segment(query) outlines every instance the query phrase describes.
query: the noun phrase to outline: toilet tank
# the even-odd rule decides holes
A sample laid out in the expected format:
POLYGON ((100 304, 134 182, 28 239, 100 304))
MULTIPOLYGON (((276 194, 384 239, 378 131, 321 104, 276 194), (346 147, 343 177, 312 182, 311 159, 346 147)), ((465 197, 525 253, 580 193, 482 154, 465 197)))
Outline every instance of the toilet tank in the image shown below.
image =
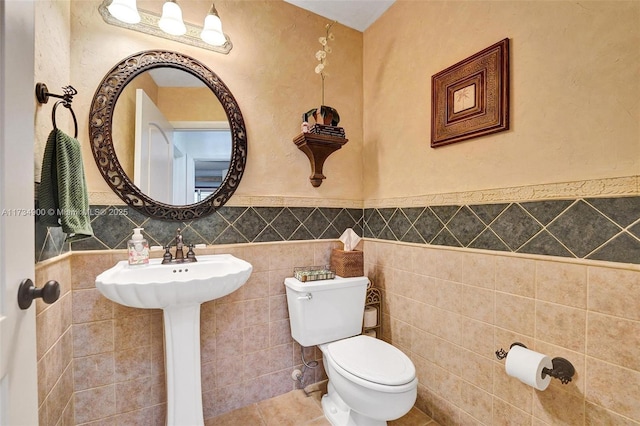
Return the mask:
POLYGON ((337 277, 331 280, 323 280, 302 282, 292 277, 285 279, 286 292, 292 336, 299 344, 306 347, 338 340, 360 334, 362 329, 366 289, 370 280, 366 277, 353 277, 347 278, 337 277))

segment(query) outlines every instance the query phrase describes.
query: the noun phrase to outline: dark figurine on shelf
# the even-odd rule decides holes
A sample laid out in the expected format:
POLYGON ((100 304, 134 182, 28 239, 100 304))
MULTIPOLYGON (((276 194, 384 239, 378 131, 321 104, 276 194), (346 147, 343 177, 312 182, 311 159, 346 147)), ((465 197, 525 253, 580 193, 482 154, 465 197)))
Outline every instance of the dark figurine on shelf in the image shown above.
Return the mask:
POLYGON ((340 117, 336 109, 331 107, 322 105, 320 108, 315 108, 310 110, 303 114, 303 122, 310 122, 310 116, 315 120, 316 124, 336 126, 340 123, 340 117))

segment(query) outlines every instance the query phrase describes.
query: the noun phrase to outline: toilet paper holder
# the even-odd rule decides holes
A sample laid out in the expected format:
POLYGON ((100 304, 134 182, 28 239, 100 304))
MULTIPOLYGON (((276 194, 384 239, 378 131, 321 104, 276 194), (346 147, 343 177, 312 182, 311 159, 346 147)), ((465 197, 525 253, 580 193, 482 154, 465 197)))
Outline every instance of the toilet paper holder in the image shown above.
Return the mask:
MULTIPOLYGON (((552 369, 543 368, 542 373, 542 378, 544 378, 548 375, 560 380, 562 384, 567 384, 572 381, 572 378, 575 373, 575 369, 571 362, 564 358, 558 357, 552 358, 552 369)), ((498 361, 506 358, 508 352, 501 348, 495 352, 498 361)), ((525 345, 519 342, 515 342, 509 347, 511 348, 516 345, 527 348, 525 345)))

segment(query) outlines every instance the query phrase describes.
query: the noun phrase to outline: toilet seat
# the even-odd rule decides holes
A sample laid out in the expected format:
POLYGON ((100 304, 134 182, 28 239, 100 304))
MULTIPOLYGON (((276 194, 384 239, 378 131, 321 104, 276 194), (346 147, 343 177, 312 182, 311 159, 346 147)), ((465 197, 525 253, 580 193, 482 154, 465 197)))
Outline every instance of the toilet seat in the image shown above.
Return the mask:
POLYGON ((368 336, 361 335, 326 344, 321 347, 328 360, 340 374, 367 387, 389 392, 402 392, 408 387, 415 386, 415 367, 409 358, 401 351, 395 347, 381 340, 368 336))

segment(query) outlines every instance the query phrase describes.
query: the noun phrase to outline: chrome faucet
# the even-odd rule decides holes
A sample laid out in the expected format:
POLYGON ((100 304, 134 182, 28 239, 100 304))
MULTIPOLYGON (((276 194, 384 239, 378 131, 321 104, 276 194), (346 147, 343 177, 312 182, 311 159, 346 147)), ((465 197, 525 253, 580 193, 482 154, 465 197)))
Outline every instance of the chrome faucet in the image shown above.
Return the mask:
POLYGON ((184 246, 183 237, 181 233, 181 229, 179 227, 176 231, 175 242, 175 256, 172 255, 170 251, 171 247, 171 243, 164 247, 166 251, 163 256, 162 264, 188 263, 197 261, 194 251, 193 252, 194 245, 188 245, 188 250, 185 258, 184 250, 184 246))

